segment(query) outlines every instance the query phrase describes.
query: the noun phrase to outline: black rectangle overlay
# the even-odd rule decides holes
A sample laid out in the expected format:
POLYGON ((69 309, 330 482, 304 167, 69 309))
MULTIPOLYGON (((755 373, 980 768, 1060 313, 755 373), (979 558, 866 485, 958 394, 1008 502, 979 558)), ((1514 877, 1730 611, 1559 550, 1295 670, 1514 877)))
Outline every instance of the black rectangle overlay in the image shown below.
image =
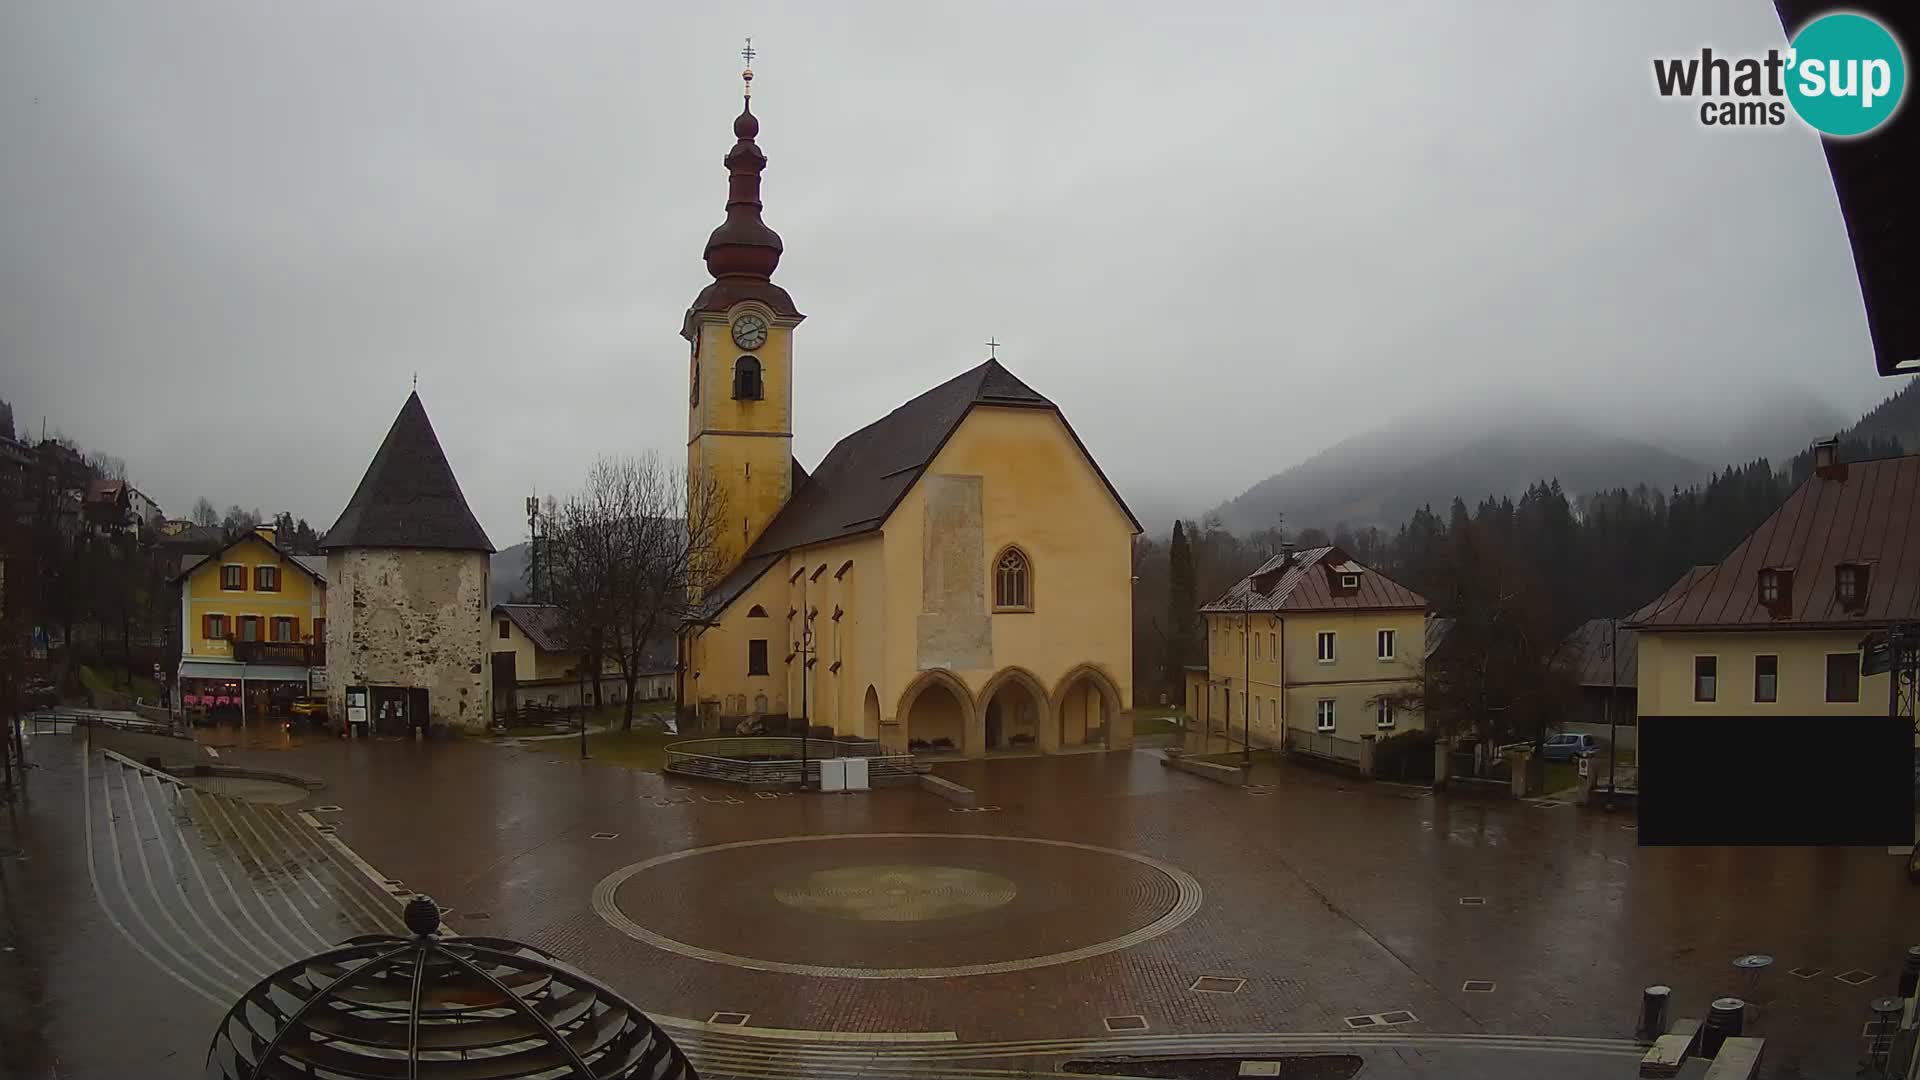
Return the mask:
POLYGON ((1914 844, 1916 765, 1913 722, 1882 716, 1783 717, 1779 716, 1641 717, 1638 736, 1638 838, 1641 845, 1896 846, 1914 844))

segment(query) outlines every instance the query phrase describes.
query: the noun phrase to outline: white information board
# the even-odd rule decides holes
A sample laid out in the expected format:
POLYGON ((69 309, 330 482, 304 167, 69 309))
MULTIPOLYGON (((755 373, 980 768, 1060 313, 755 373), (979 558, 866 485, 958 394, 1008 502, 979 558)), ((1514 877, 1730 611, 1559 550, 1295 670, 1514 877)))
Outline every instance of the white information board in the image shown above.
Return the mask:
POLYGON ((864 758, 849 758, 842 761, 845 768, 845 789, 852 791, 869 791, 869 761, 864 758))
POLYGON ((820 773, 820 787, 822 791, 841 791, 847 788, 847 776, 846 761, 842 759, 823 759, 818 762, 820 773))

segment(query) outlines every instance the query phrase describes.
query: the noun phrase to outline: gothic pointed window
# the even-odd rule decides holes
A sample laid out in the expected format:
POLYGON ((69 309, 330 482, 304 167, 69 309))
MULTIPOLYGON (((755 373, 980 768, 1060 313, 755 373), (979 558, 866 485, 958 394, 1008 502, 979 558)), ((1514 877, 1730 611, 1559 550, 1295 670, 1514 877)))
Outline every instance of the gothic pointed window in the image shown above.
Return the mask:
POLYGON ((994 610, 999 611, 1032 611, 1032 593, 1031 567, 1027 557, 1018 547, 1007 547, 996 560, 994 571, 994 610))
POLYGON ((736 360, 734 371, 734 385, 733 398, 740 400, 761 400, 763 396, 761 363, 752 355, 743 355, 736 360))

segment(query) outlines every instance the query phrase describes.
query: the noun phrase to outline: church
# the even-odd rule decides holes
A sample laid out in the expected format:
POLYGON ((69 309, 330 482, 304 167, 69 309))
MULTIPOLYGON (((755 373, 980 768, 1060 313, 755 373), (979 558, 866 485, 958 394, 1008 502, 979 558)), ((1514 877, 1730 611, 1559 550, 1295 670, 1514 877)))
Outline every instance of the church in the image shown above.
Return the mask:
POLYGON ((762 218, 761 181, 767 159, 757 145, 748 71, 748 101, 735 122, 725 217, 704 248, 711 279, 686 312, 681 333, 689 343, 688 484, 714 494, 722 524, 698 613, 680 632, 679 702, 706 733, 730 733, 756 715, 804 718, 814 731, 878 741, 893 751, 966 757, 1131 746, 1132 545, 1141 527, 1056 405, 993 358, 962 372, 839 441, 810 474, 792 455, 796 332, 805 317, 773 277, 784 247, 762 218))

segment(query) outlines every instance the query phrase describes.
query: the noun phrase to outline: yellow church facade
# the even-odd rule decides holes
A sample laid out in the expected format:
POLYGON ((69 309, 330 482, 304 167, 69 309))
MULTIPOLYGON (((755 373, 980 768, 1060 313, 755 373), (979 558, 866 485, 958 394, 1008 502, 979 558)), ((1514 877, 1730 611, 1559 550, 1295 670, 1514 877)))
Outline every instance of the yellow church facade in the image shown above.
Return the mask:
POLYGON ((771 276, 781 253, 779 237, 760 220, 758 122, 748 109, 735 122, 727 219, 710 237, 705 258, 713 279, 688 310, 682 331, 689 344, 688 481, 718 495, 717 551, 700 612, 680 633, 679 697, 705 732, 729 733, 758 716, 804 717, 812 727, 918 754, 963 756, 1131 746, 1131 549, 1140 527, 1056 405, 989 358, 845 438, 808 474, 791 455, 795 337, 803 317, 771 276))

